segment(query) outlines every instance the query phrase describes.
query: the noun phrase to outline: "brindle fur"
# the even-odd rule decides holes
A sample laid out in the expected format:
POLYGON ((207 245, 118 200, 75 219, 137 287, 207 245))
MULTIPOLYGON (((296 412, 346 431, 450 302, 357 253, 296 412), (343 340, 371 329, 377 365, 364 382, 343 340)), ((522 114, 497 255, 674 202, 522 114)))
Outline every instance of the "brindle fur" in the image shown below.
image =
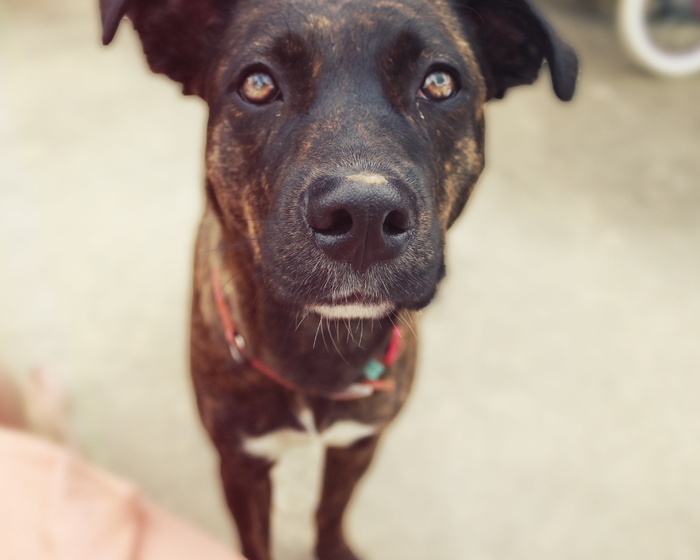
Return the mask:
POLYGON ((201 417, 220 455, 224 492, 239 529, 244 554, 251 560, 269 560, 270 461, 245 454, 243 440, 285 428, 304 430, 298 413, 310 409, 318 432, 345 418, 376 426, 378 433, 347 448, 328 448, 322 495, 317 514, 318 535, 316 553, 320 560, 355 560, 341 531, 343 515, 356 483, 369 465, 381 434, 402 407, 410 391, 416 363, 416 311, 430 302, 444 273, 443 248, 446 232, 461 212, 484 165, 484 104, 513 86, 533 82, 546 58, 556 94, 565 101, 573 96, 577 72, 576 55, 524 0, 101 0, 105 45, 111 41, 122 17, 127 15, 140 35, 151 68, 183 84, 184 92, 200 95, 209 105, 206 157, 206 208, 197 239, 191 329, 191 362, 193 381, 201 417), (362 269, 330 259, 317 248, 301 214, 300 201, 313 182, 325 177, 353 177, 371 174, 365 185, 382 182, 375 177, 392 177, 418 206, 409 243, 400 256, 362 269), (394 323, 403 327, 400 357, 383 376, 397 383, 397 391, 346 402, 323 397, 357 382, 366 363, 385 352, 394 323), (247 363, 237 364, 231 358, 214 302, 211 267, 219 269, 232 316, 251 353, 301 389, 292 392, 265 377, 247 363), (369 302, 390 301, 395 311, 376 319, 323 319, 309 310, 310 305, 339 303, 351 291, 369 302), (252 106, 239 97, 237 87, 246 68, 263 64, 275 77, 283 96, 267 105, 252 106), (439 103, 416 96, 425 75, 435 64, 452 69, 461 84, 459 94, 439 103))

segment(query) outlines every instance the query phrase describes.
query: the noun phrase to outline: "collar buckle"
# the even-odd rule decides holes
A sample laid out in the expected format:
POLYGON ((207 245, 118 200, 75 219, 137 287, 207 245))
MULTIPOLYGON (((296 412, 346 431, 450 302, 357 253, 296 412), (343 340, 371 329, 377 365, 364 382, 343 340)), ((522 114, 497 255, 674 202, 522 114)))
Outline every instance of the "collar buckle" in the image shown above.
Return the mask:
POLYGON ((233 338, 233 344, 229 344, 230 353, 233 359, 236 363, 240 365, 246 361, 244 354, 245 348, 245 341, 241 334, 236 334, 233 338))

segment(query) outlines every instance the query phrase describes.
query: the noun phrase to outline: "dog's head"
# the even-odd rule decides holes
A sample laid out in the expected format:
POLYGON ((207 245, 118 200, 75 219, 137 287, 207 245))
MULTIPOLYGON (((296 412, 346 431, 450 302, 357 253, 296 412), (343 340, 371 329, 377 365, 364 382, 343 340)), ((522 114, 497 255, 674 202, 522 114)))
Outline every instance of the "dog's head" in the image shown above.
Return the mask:
POLYGON ((463 208, 483 167, 484 102, 503 96, 508 88, 533 82, 546 59, 557 96, 564 101, 573 96, 578 70, 576 55, 525 0, 100 0, 105 44, 110 42, 123 15, 127 15, 140 35, 151 69, 182 83, 185 92, 203 97, 210 107, 206 161, 208 198, 228 238, 248 238, 251 256, 271 294, 282 303, 330 317, 380 317, 399 307, 417 309, 429 304, 444 273, 444 235, 463 208))

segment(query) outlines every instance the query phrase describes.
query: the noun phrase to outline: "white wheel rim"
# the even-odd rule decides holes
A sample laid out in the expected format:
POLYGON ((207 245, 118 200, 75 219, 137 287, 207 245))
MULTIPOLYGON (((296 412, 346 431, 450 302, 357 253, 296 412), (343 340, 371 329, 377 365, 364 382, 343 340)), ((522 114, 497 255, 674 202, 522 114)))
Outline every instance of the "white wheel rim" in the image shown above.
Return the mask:
POLYGON ((663 52, 652 40, 647 31, 646 12, 646 0, 619 0, 617 23, 622 40, 629 53, 639 64, 656 73, 668 76, 684 76, 700 70, 700 45, 688 52, 676 53, 663 52))

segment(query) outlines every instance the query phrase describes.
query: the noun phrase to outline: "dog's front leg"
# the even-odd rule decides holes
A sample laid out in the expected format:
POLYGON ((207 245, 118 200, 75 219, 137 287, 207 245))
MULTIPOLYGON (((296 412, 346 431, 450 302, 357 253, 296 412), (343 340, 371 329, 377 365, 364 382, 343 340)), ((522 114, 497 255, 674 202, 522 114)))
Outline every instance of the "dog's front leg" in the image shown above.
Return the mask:
POLYGON ((239 450, 225 449, 219 448, 221 477, 227 504, 236 522, 243 554, 249 560, 270 560, 270 515, 272 494, 270 474, 272 463, 246 454, 239 450))
POLYGON ((373 458, 379 439, 378 435, 363 439, 348 448, 329 447, 326 453, 326 459, 321 497, 316 516, 318 532, 316 550, 317 560, 359 560, 348 546, 343 533, 343 517, 357 483, 367 470, 373 458))

